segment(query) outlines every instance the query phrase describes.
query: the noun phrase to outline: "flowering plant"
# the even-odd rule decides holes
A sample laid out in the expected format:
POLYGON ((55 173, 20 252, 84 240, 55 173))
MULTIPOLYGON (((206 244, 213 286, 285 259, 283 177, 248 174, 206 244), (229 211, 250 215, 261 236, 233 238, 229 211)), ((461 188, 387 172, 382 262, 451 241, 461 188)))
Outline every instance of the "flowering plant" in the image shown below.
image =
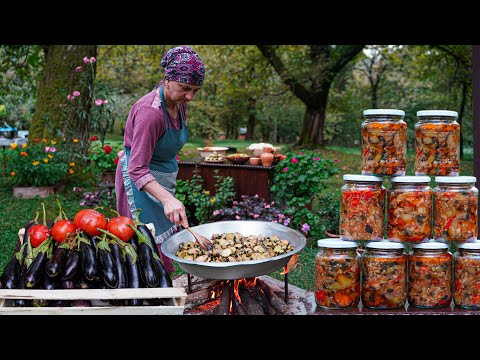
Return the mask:
POLYGON ((97 169, 101 171, 115 171, 119 160, 117 154, 120 149, 116 150, 111 146, 107 144, 102 147, 102 144, 97 136, 91 136, 90 139, 91 145, 88 151, 87 158, 90 162, 90 169, 97 169))
POLYGON ((7 167, 8 172, 13 185, 20 186, 52 186, 74 173, 76 164, 72 161, 69 152, 63 149, 68 149, 64 143, 46 139, 33 139, 33 143, 27 143, 20 145, 16 143, 12 143, 6 153, 7 167))

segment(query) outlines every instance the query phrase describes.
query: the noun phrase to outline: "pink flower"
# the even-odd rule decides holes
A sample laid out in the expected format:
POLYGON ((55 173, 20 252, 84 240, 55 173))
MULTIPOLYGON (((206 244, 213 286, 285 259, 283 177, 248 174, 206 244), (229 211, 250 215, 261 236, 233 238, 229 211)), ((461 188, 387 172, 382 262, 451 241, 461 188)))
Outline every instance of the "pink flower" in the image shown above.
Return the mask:
POLYGON ((268 205, 263 206, 268 209, 269 207, 270 209, 270 205, 266 204, 268 205))
POLYGON ((298 159, 296 158, 292 158, 291 161, 292 163, 297 164, 298 164, 298 159))
POLYGON ((45 152, 50 152, 50 147, 45 147, 45 152))
POLYGON ((75 99, 73 98, 75 97, 70 94, 68 94, 67 97, 67 99, 71 101, 71 100, 75 99))
POLYGON ((237 201, 233 201, 232 204, 232 205, 236 206, 234 205, 238 205, 238 202, 237 201))
POLYGON ((301 231, 305 233, 306 235, 310 229, 310 225, 309 227, 308 223, 304 223, 301 228, 301 231))
POLYGON ((103 104, 107 104, 110 102, 107 100, 103 100, 103 104))
POLYGON ((56 148, 54 147, 50 147, 50 152, 54 153, 55 151, 56 153, 56 148))
POLYGON ((73 96, 77 97, 80 96, 80 92, 78 91, 73 91, 72 95, 73 93, 73 96))
POLYGON ((79 66, 75 68, 75 72, 81 72, 82 70, 82 66, 79 66))
POLYGON ((338 159, 334 159, 334 162, 337 163, 340 161, 338 159))
POLYGON ((89 57, 91 58, 89 59, 91 63, 95 63, 96 62, 96 58, 92 56, 93 57, 89 57))
POLYGON ((299 152, 299 154, 303 155, 305 153, 303 152, 299 152))
POLYGON ((282 172, 287 172, 288 171, 288 167, 286 167, 282 169, 282 172))
POLYGON ((176 156, 176 160, 178 161, 179 160, 179 156, 177 154, 176 156))
POLYGON ((83 61, 86 65, 87 64, 90 62, 89 58, 85 56, 83 59, 83 61))
POLYGON ((291 220, 288 218, 286 219, 285 220, 283 224, 286 226, 288 226, 289 225, 291 220))
POLYGON ((280 221, 283 220, 284 216, 285 218, 285 215, 281 213, 277 215, 279 216, 278 217, 280 221))
POLYGON ((255 219, 259 218, 259 215, 258 214, 254 214, 253 217, 255 219))
POLYGON ((315 157, 314 156, 313 161, 318 161, 321 159, 319 157, 315 157))
POLYGON ((99 99, 96 99, 95 101, 95 105, 97 106, 101 106, 103 104, 103 100, 99 99))
POLYGON ((235 218, 237 219, 235 220, 240 220, 241 218, 241 217, 237 215, 235 218))
POLYGON ((220 210, 216 210, 214 211, 213 212, 213 216, 215 216, 219 214, 220 214, 220 210))
POLYGON ((80 202, 79 206, 80 205, 81 206, 85 206, 85 202, 80 202))

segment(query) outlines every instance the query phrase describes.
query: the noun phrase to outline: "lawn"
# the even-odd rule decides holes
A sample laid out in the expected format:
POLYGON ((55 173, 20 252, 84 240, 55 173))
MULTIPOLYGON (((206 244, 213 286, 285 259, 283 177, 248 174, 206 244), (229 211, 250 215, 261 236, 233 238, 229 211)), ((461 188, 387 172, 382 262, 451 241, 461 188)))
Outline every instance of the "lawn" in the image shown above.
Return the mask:
MULTIPOLYGON (((21 200, 12 197, 12 189, 0 175, 0 185, 2 189, 0 196, 0 205, 2 222, 0 226, 0 273, 12 254, 15 246, 18 230, 35 217, 36 212, 41 210, 42 199, 21 200)), ((349 173, 354 174, 360 174, 360 148, 327 147, 319 151, 322 157, 337 161, 336 166, 340 169, 339 174, 325 181, 326 188, 323 192, 335 194, 339 202, 340 189, 343 184, 342 176, 349 173)), ((315 269, 316 239, 310 239, 306 247, 299 254, 296 266, 289 274, 289 283, 309 291, 313 291, 315 282, 315 269)), ((74 183, 68 183, 66 189, 61 192, 60 197, 66 213, 71 218, 84 207, 80 206, 82 195, 73 191, 73 186, 83 186, 84 191, 96 190, 88 181, 74 183)), ((191 140, 182 150, 180 154, 180 160, 198 156, 197 147, 203 147, 203 142, 191 140)), ((227 146, 236 148, 240 152, 245 152, 251 142, 231 140, 215 141, 215 146, 227 146)), ((59 215, 54 195, 44 199, 47 212, 47 217, 52 219, 59 215)), ((467 159, 461 162, 461 175, 473 175, 473 157, 468 153, 467 159)), ((412 175, 413 161, 413 152, 408 152, 407 175, 412 175)), ((280 270, 269 275, 280 280, 284 278, 280 270)), ((107 140, 110 144, 121 143, 121 138, 108 138, 107 140)), ((174 276, 184 272, 177 267, 177 271, 174 276)), ((389 182, 385 181, 385 186, 389 188, 389 182)), ((105 214, 112 217, 111 213, 105 214)), ((436 186, 432 181, 432 186, 436 186)))

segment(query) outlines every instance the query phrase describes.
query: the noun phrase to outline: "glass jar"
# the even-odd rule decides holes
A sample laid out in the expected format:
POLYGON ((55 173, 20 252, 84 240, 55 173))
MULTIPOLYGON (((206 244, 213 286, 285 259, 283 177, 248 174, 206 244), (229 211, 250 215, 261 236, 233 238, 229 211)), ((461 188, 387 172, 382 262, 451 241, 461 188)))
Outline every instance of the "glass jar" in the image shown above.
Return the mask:
POLYGON ((357 243, 349 241, 344 241, 337 239, 322 239, 317 242, 319 249, 315 259, 316 263, 315 298, 317 306, 326 309, 349 309, 357 306, 360 298, 360 262, 359 257, 356 251, 357 243))
POLYGON ((379 175, 405 175, 406 167, 406 135, 407 125, 404 121, 405 112, 401 110, 391 109, 370 109, 363 112, 365 119, 361 126, 362 130, 362 175, 369 175, 374 174, 379 175))
POLYGON ((453 258, 454 276, 453 299, 456 306, 461 308, 475 310, 480 308, 480 241, 476 241, 471 243, 465 243, 457 245, 457 252, 454 253, 453 258))
POLYGON ((452 255, 448 250, 448 244, 431 241, 424 243, 412 245, 412 253, 409 255, 408 300, 410 306, 418 308, 440 308, 449 306, 452 299, 452 255))
POLYGON ((396 309, 404 307, 406 302, 407 272, 407 256, 404 252, 404 245, 400 243, 384 241, 366 243, 362 258, 362 288, 361 297, 363 306, 372 309, 396 309))
POLYGON ((440 176, 435 178, 437 185, 433 190, 433 236, 435 240, 445 242, 455 242, 459 243, 475 241, 477 237, 478 229, 478 190, 475 186, 476 181, 476 177, 470 176, 440 176))
POLYGON ((431 179, 427 176, 400 176, 391 178, 392 187, 387 192, 388 213, 387 228, 388 237, 390 241, 419 243, 431 240, 432 202, 432 197, 433 191, 429 184, 431 179))
POLYGON ((460 169, 459 148, 460 130, 460 126, 456 120, 458 117, 458 113, 454 111, 440 110, 425 110, 417 112, 418 121, 415 125, 416 142, 415 171, 415 175, 437 175, 458 176, 460 169))
POLYGON ((345 183, 341 189, 339 230, 341 239, 346 240, 360 241, 365 240, 376 240, 383 239, 384 235, 385 202, 386 190, 382 185, 383 179, 382 177, 364 175, 354 175, 346 174, 343 177, 345 183))

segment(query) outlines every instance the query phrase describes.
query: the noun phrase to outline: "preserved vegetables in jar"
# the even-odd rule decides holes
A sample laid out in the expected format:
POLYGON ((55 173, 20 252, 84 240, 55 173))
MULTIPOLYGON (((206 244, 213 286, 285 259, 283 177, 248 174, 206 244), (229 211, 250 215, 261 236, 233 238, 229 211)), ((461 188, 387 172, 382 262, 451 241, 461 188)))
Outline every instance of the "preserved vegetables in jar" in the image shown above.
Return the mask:
POLYGON ((322 239, 317 242, 319 249, 315 259, 316 263, 315 297, 316 303, 319 307, 326 309, 349 309, 357 306, 360 298, 360 262, 359 257, 356 251, 357 243, 349 241, 344 241, 337 239, 322 239))
POLYGON ((408 273, 409 277, 408 286, 408 302, 410 306, 421 308, 440 308, 449 306, 452 299, 452 255, 448 250, 448 244, 431 241, 424 243, 412 245, 412 254, 409 255, 409 269, 408 273))
POLYGON ((343 176, 345 184, 341 187, 340 218, 339 224, 340 230, 340 237, 344 240, 352 240, 356 241, 369 240, 376 240, 383 239, 384 235, 385 202, 386 190, 382 184, 383 178, 369 175, 351 175, 347 174, 343 176))
POLYGON ((415 175, 435 175, 458 176, 460 169, 459 149, 460 129, 460 125, 456 120, 458 117, 458 113, 454 111, 438 110, 425 110, 417 112, 418 121, 415 125, 416 144, 415 171, 415 175))
POLYGON ((363 306, 373 309, 396 309, 404 307, 406 302, 407 278, 407 256, 404 252, 404 245, 401 243, 383 241, 377 242, 370 242, 365 245, 365 250, 362 256, 362 288, 361 297, 363 306))
POLYGON ((408 242, 416 243, 430 241, 432 230, 431 224, 432 218, 432 198, 433 190, 429 185, 430 177, 426 176, 399 176, 391 179, 392 186, 387 192, 388 213, 387 230, 389 241, 408 242))
POLYGON ((453 299, 456 306, 467 309, 475 310, 480 309, 480 241, 474 241, 476 242, 459 244, 457 250, 453 256, 454 265, 454 276, 453 299))
POLYGON ((405 112, 401 110, 391 109, 370 109, 363 112, 365 119, 362 125, 362 175, 369 175, 373 174, 380 175, 405 175, 406 167, 406 135, 407 125, 403 120, 405 112))
POLYGON ((476 240, 478 231, 478 189, 475 187, 476 177, 468 176, 441 176, 435 178, 437 185, 433 190, 433 238, 438 241, 447 242, 456 242, 460 243, 474 241, 476 240))

